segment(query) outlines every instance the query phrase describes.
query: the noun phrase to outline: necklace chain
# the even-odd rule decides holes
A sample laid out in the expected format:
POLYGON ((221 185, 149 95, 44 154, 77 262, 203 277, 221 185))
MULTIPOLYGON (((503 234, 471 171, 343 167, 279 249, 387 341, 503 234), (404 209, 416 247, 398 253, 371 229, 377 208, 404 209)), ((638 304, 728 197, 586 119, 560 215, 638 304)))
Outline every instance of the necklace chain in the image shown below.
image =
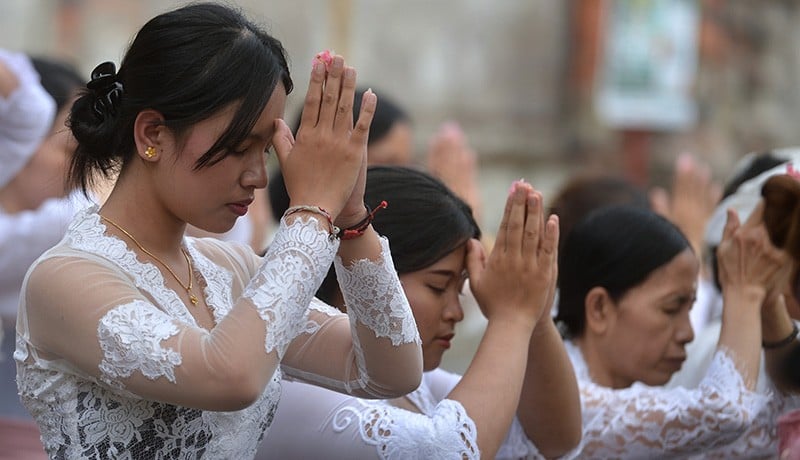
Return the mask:
POLYGON ((190 301, 193 305, 197 305, 198 301, 197 297, 191 292, 193 285, 193 268, 191 260, 185 249, 181 247, 181 252, 186 260, 189 272, 189 280, 188 285, 184 285, 183 283, 172 269, 163 261, 151 252, 146 249, 130 233, 118 224, 104 216, 100 216, 101 219, 107 222, 126 235, 129 239, 133 241, 140 250, 162 265, 187 292, 190 301))

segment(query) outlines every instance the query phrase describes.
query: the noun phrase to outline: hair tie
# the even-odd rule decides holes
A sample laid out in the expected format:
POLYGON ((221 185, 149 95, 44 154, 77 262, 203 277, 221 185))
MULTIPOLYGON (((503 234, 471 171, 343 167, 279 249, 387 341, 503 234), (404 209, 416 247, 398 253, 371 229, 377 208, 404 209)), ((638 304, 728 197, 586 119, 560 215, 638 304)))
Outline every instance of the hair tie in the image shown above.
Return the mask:
POLYGON ((109 116, 116 116, 118 105, 123 92, 123 84, 117 80, 116 68, 114 62, 104 62, 95 67, 91 74, 91 79, 86 86, 92 92, 96 99, 93 106, 94 113, 102 120, 109 116))

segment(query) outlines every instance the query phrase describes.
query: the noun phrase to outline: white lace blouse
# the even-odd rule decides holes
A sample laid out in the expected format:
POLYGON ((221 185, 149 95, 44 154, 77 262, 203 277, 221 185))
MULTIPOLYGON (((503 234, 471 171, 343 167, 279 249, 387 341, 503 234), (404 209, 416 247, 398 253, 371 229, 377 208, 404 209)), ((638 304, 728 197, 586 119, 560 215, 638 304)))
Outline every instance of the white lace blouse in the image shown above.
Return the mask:
MULTIPOLYGON (((387 400, 370 400, 348 396, 299 382, 284 380, 281 402, 274 423, 262 444, 259 458, 349 460, 413 460, 480 459, 475 425, 460 403, 446 398, 460 380, 460 376, 440 369, 424 373, 421 387, 406 396, 421 412, 413 412, 393 405, 387 400)), ((507 437, 497 454, 496 459, 534 458, 536 449, 526 436, 520 422, 515 418, 507 437)))
POLYGON ((564 342, 576 373, 581 395, 583 426, 583 438, 579 447, 572 455, 579 458, 618 458, 639 459, 703 457, 709 450, 733 443, 747 430, 766 401, 765 397, 747 389, 730 356, 725 351, 717 351, 705 377, 696 389, 652 387, 637 382, 627 389, 611 389, 592 382, 585 362, 578 346, 570 341, 564 342))
POLYGON ((257 257, 248 247, 212 239, 183 238, 216 325, 209 331, 197 325, 178 293, 166 287, 161 272, 151 263, 141 263, 121 239, 107 235, 95 207, 77 215, 63 240, 34 264, 26 279, 17 325, 17 378, 21 399, 38 423, 44 445, 51 458, 130 459, 173 458, 252 459, 259 440, 272 421, 280 395, 281 364, 288 375, 361 397, 393 397, 419 380, 421 373, 421 352, 415 322, 392 264, 387 242, 383 237, 381 261, 361 260, 346 269, 337 257, 335 263, 345 296, 352 306, 350 316, 306 307, 321 303, 312 296, 333 260, 338 246, 311 219, 282 223, 264 259, 257 257), (225 412, 240 385, 232 376, 257 375, 259 385, 241 379, 242 385, 255 388, 253 399, 235 401, 240 410, 225 412))

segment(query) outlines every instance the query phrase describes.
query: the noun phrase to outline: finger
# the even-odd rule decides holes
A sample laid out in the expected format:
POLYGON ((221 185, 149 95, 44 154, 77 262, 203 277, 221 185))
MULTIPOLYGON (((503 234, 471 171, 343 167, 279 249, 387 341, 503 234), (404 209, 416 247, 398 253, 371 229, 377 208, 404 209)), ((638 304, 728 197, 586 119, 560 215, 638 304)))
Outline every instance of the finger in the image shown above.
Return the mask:
POLYGON ((465 260, 465 264, 470 282, 470 288, 472 289, 476 286, 480 286, 483 272, 485 269, 485 254, 483 247, 479 241, 475 239, 472 239, 467 242, 467 250, 465 260))
POLYGON ((319 121, 318 123, 326 127, 333 127, 340 96, 344 69, 344 58, 339 55, 334 57, 327 75, 322 96, 322 103, 320 104, 319 121))
POLYGON ((353 109, 354 97, 356 86, 356 71, 353 67, 345 66, 343 73, 341 91, 339 98, 336 115, 334 123, 334 127, 337 131, 350 132, 353 128, 353 109))
POLYGON ((513 254, 520 254, 522 247, 522 242, 524 234, 526 230, 525 226, 526 220, 528 195, 532 189, 529 184, 522 182, 517 185, 514 196, 507 229, 506 250, 513 254))
POLYGON ((733 235, 740 225, 738 216, 735 210, 729 207, 726 211, 726 222, 723 231, 723 241, 731 239, 733 235))
POLYGON ((368 140, 370 127, 376 110, 377 102, 377 96, 370 88, 363 95, 358 119, 353 129, 351 140, 359 145, 366 145, 368 140))
POLYGON ((294 145, 294 138, 290 129, 283 119, 275 119, 275 133, 273 134, 272 143, 281 166, 283 167, 288 156, 294 145))
POLYGON ((527 207, 526 212, 527 215, 524 224, 523 251, 525 260, 531 262, 535 262, 540 243, 540 236, 543 229, 542 197, 537 191, 528 192, 526 203, 527 207))
POLYGON ((559 240, 559 223, 557 215, 550 215, 544 227, 544 235, 541 242, 540 248, 548 263, 555 265, 557 256, 557 251, 559 240))
POLYGON ((305 127, 313 127, 317 125, 320 111, 320 106, 325 78, 326 70, 325 65, 322 61, 314 59, 314 62, 308 88, 301 115, 300 126, 299 130, 305 127))
POLYGON ((510 219, 513 202, 517 187, 518 181, 514 181, 511 186, 508 194, 502 218, 498 230, 494 246, 498 249, 504 251, 506 250, 506 246, 508 227, 510 219))

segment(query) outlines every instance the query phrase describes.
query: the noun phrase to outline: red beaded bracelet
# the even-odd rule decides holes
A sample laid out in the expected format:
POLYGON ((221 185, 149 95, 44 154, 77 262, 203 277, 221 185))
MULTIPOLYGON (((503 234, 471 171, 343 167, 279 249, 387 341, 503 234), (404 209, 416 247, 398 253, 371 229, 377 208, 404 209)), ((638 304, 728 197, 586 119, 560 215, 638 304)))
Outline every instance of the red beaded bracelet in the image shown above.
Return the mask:
POLYGON ((367 216, 361 221, 353 226, 340 230, 336 236, 342 240, 349 240, 361 237, 372 222, 376 213, 381 209, 387 208, 388 204, 384 199, 374 210, 367 205, 365 205, 367 212, 367 216))

